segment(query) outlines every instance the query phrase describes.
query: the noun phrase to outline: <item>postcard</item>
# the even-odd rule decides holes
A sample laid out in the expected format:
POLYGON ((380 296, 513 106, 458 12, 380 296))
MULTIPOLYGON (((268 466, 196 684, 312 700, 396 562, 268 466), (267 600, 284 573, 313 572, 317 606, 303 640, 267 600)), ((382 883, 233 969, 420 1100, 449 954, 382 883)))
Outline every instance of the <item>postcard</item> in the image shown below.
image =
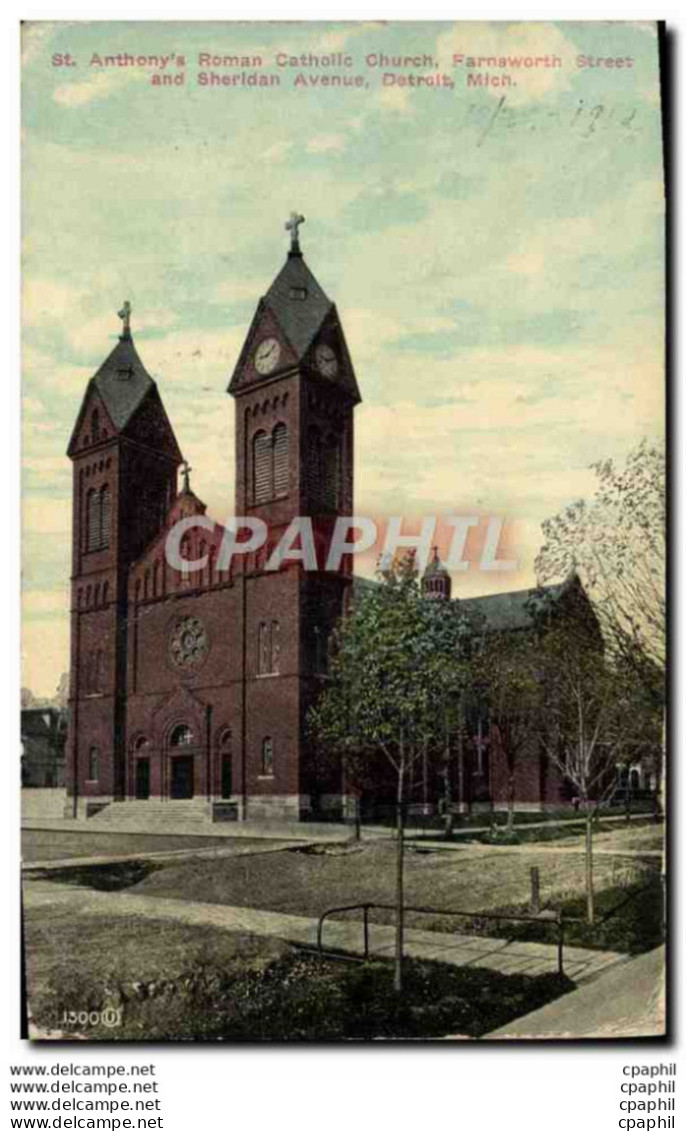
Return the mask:
MULTIPOLYGON (((23 536, 21 744, 22 872, 27 1034, 33 1042, 284 1042, 585 1040, 665 1037, 667 742, 665 648, 665 194, 661 60, 664 29, 652 22, 28 22, 22 24, 22 262, 23 536)), ((674 1104, 669 1072, 657 1100, 674 1104)), ((646 1101, 639 1075, 630 1102, 646 1101)))

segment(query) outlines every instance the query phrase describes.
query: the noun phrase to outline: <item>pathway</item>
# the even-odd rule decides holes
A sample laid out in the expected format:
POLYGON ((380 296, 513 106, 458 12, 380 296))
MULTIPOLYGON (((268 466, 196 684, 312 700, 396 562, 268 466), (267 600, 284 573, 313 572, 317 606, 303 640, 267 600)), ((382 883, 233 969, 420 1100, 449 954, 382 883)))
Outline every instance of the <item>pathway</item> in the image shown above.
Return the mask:
POLYGON ((511 1022, 486 1036, 485 1040, 502 1039, 606 1039, 656 1037, 665 1035, 666 1018, 665 969, 665 947, 661 947, 631 959, 623 967, 609 968, 592 986, 584 985, 561 998, 511 1022))
MULTIPOLYGON (((230 931, 279 938, 285 941, 314 946, 317 938, 317 919, 261 910, 130 894, 123 892, 101 892, 39 880, 30 880, 23 885, 25 911, 65 907, 75 915, 94 915, 145 918, 218 928, 230 931)), ((411 929, 405 931, 405 951, 410 957, 437 960, 456 966, 469 966, 494 970, 504 974, 523 974, 534 976, 557 971, 557 945, 411 929)), ((577 983, 587 982, 610 967, 626 961, 626 955, 571 946, 564 949, 565 974, 577 983)), ((363 954, 362 926, 359 918, 357 922, 334 920, 326 921, 324 940, 326 946, 351 954, 363 954)), ((370 924, 370 950, 373 955, 393 957, 395 937, 394 926, 370 924)))

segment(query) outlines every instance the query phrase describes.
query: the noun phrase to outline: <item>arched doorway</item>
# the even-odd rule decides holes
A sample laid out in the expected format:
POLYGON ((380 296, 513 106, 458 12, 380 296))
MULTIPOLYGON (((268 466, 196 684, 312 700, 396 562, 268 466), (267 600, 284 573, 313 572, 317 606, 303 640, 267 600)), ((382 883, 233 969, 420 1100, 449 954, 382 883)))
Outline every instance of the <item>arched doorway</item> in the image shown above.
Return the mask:
POLYGON ((172 729, 169 740, 170 768, 169 795, 172 800, 192 799, 194 795, 194 756, 192 750, 194 738, 192 729, 186 723, 179 723, 172 729))

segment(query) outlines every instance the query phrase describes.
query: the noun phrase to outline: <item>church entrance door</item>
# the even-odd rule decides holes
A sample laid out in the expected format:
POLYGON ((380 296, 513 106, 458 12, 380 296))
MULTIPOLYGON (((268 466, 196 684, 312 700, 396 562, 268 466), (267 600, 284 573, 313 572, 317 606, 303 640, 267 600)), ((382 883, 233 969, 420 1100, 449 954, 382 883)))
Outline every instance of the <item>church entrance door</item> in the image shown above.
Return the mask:
POLYGON ((150 758, 137 758, 135 765, 135 799, 146 800, 150 797, 150 758))
POLYGON ((232 795, 232 765, 230 757, 226 756, 222 758, 221 767, 221 793, 222 799, 230 799, 232 795))
POLYGON ((171 799, 189 799, 194 797, 194 760, 192 756, 174 756, 171 760, 171 788, 170 793, 171 799))

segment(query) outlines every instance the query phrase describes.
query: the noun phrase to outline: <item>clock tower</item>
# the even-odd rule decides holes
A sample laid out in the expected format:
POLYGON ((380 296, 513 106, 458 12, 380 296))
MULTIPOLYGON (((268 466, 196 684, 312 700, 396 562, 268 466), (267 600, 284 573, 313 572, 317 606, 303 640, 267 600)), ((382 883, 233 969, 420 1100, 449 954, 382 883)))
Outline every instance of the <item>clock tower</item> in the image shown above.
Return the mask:
POLYGON ((310 812, 340 806, 341 785, 334 775, 327 780, 317 773, 305 739, 307 711, 326 677, 328 638, 341 613, 351 578, 348 562, 335 571, 325 571, 328 542, 337 518, 353 514, 353 410, 361 398, 338 312, 304 261, 297 232, 305 218, 294 213, 286 226, 292 239, 286 262, 258 305, 228 388, 236 403, 236 515, 260 518, 268 525, 267 545, 259 552, 238 559, 236 580, 241 589, 243 666, 241 775, 245 817, 282 816, 297 818, 310 812), (266 568, 269 555, 295 517, 311 519, 318 569, 305 569, 300 561, 287 560, 276 570, 266 568))

